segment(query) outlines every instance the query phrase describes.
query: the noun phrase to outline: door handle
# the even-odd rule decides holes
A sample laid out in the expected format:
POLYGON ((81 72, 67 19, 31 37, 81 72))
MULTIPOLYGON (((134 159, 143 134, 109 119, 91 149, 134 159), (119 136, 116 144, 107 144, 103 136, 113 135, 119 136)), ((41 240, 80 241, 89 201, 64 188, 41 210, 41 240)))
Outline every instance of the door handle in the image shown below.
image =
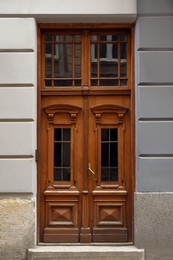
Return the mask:
POLYGON ((89 177, 91 174, 95 175, 95 173, 91 168, 91 163, 88 163, 88 165, 89 177))

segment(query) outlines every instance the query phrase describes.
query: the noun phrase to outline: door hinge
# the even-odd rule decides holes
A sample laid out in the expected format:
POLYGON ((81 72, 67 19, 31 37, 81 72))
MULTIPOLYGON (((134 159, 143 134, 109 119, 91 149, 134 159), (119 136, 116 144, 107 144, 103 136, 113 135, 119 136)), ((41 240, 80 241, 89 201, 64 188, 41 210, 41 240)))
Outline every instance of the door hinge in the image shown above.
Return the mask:
POLYGON ((38 162, 38 150, 36 148, 35 153, 35 162, 38 162))

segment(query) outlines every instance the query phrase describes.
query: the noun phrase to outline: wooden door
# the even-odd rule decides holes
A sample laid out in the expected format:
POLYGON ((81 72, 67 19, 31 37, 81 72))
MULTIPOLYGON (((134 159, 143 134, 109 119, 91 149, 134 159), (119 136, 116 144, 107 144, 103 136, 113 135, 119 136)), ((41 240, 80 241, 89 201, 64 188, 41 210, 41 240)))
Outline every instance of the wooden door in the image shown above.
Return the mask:
POLYGON ((95 29, 87 28, 70 30, 66 27, 63 31, 59 28, 49 29, 44 24, 40 28, 40 60, 39 123, 39 159, 38 164, 39 176, 38 180, 39 198, 39 217, 40 223, 39 228, 40 242, 81 242, 85 243, 96 242, 125 242, 132 241, 132 198, 132 131, 131 76, 131 28, 123 29, 117 29, 112 26, 106 30, 102 28, 95 29))

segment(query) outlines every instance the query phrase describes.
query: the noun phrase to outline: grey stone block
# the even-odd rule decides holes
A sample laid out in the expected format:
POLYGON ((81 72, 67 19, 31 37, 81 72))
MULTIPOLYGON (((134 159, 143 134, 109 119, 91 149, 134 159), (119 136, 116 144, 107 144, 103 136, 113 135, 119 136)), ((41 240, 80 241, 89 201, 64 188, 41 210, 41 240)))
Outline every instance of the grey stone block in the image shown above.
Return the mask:
POLYGON ((141 118, 173 118, 173 86, 146 86, 148 87, 143 86, 139 86, 137 90, 137 95, 138 119, 141 118))
POLYGON ((138 81, 137 83, 143 85, 141 84, 152 83, 163 83, 161 84, 168 83, 173 83, 173 75, 172 71, 173 65, 173 52, 171 51, 162 52, 162 51, 155 52, 151 51, 142 51, 137 54, 137 62, 138 68, 140 68, 138 71, 138 81))
POLYGON ((138 158, 137 161, 136 186, 136 188, 138 192, 173 192, 173 158, 166 157, 164 158, 138 158))
POLYGON ((144 260, 144 250, 142 249, 140 250, 133 246, 84 246, 80 245, 82 246, 58 246, 50 247, 48 246, 38 247, 34 249, 29 249, 28 252, 28 260, 47 260, 47 259, 51 260, 55 260, 57 259, 62 260, 67 259, 74 260, 79 259, 86 260, 90 259, 95 260, 102 260, 100 259, 107 260, 144 260))
POLYGON ((138 14, 172 14, 173 12, 173 1, 171 0, 138 0, 137 3, 137 10, 138 14))
POLYGON ((173 22, 173 16, 163 17, 165 16, 161 16, 159 17, 139 17, 137 21, 136 28, 136 33, 138 41, 136 43, 136 48, 138 49, 149 48, 153 48, 155 49, 160 48, 164 48, 164 49, 168 48, 173 48, 173 36, 172 32, 173 22))
POLYGON ((162 154, 168 155, 166 154, 172 155, 173 153, 173 123, 172 121, 168 122, 161 122, 157 121, 159 122, 142 122, 138 123, 138 134, 137 151, 139 155, 150 155, 154 154, 164 155, 162 154))

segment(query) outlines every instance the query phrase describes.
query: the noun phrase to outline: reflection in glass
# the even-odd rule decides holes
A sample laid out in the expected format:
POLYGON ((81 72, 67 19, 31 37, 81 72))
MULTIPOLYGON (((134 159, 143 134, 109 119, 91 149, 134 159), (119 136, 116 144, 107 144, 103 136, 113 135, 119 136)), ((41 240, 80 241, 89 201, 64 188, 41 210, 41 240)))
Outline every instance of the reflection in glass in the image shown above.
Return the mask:
POLYGON ((70 128, 55 128, 54 131, 54 181, 70 181, 70 160, 71 152, 70 154, 71 140, 71 136, 70 128))
POLYGON ((50 35, 45 35, 45 86, 50 87, 48 86, 57 87, 72 87, 76 84, 81 86, 81 75, 81 35, 73 35, 57 34, 53 33, 50 35), (78 81, 74 80, 78 79, 78 81))
POLYGON ((110 181, 108 182, 114 181, 118 181, 118 129, 116 128, 102 128, 101 131, 101 181, 105 182, 110 181))
MULTIPOLYGON (((91 86, 99 86, 97 87, 104 86, 111 87, 122 86, 121 80, 127 79, 127 36, 116 33, 114 34, 101 34, 91 36, 91 86), (97 77, 97 81, 93 80, 97 77)), ((123 84, 127 83, 127 81, 123 81, 123 84)))

